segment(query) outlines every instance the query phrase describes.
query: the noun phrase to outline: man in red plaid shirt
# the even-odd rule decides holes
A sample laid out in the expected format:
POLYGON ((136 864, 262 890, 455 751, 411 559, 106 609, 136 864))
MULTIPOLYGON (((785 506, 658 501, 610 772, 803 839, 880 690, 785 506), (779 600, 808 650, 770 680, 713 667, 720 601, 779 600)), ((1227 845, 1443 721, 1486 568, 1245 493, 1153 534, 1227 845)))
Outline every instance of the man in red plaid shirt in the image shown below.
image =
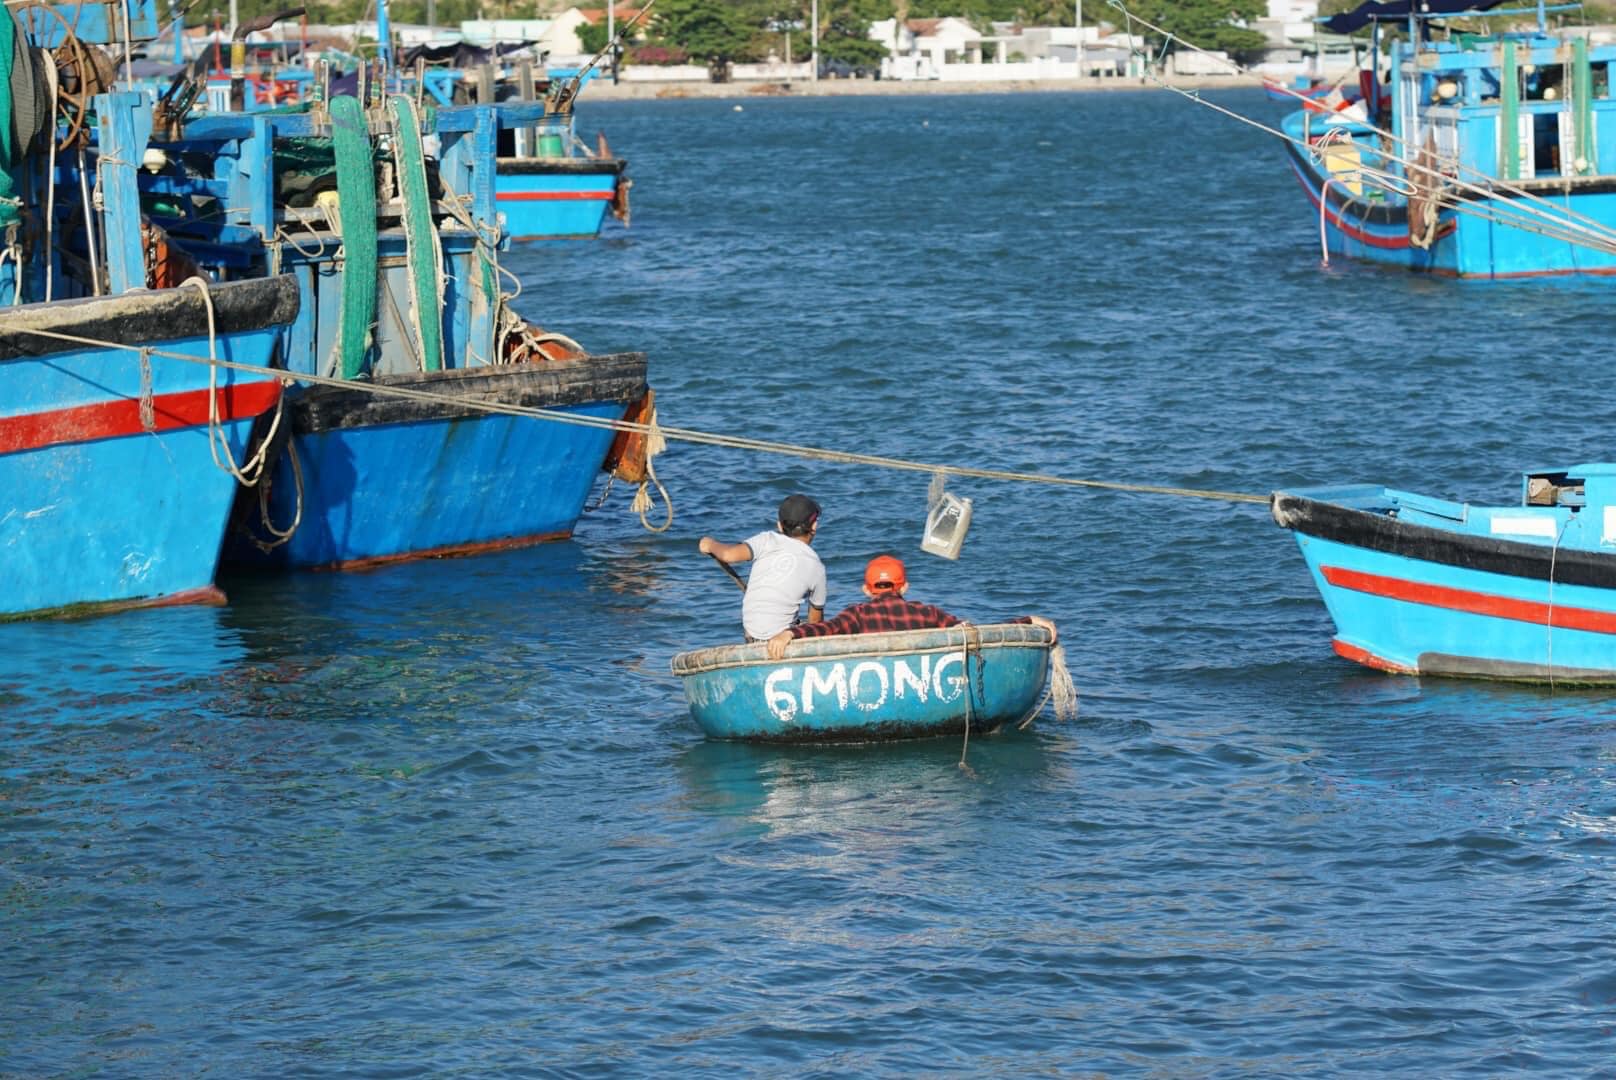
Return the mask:
MULTIPOLYGON (((883 555, 871 560, 866 569, 863 590, 869 600, 850 606, 833 618, 817 622, 799 623, 782 630, 767 640, 767 654, 771 660, 780 660, 791 640, 807 637, 945 628, 961 624, 961 619, 936 606, 905 600, 907 583, 904 564, 894 556, 883 555)), ((1008 622, 1029 623, 1044 627, 1056 639, 1056 629, 1053 621, 1037 616, 1024 616, 1008 622)))

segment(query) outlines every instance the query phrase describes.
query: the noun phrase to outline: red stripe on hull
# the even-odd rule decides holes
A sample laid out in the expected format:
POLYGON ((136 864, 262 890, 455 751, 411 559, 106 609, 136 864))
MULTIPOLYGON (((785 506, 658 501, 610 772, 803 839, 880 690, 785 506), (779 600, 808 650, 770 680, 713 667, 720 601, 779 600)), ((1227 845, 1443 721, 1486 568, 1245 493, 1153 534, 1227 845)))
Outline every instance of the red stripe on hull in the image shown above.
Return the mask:
POLYGON ((1554 605, 1447 587, 1426 584, 1331 566, 1321 566, 1320 571, 1326 581, 1337 587, 1417 604, 1546 626, 1616 635, 1616 613, 1589 609, 1554 605))
POLYGON ((566 530, 491 541, 442 546, 418 551, 365 558, 307 567, 312 570, 367 570, 403 562, 434 558, 460 557, 521 548, 570 538, 572 530, 566 530))
MULTIPOLYGON (((139 399, 122 398, 85 406, 0 418, 0 454, 14 453, 51 446, 146 433, 140 417, 139 399)), ((209 422, 209 390, 200 390, 157 395, 153 398, 154 430, 161 431, 200 426, 209 422)), ((280 381, 268 380, 220 387, 217 391, 221 421, 259 416, 273 406, 282 394, 280 381)))
POLYGON ((12 622, 37 619, 58 619, 63 620, 92 617, 119 611, 191 605, 224 606, 228 598, 215 584, 159 597, 74 604, 65 607, 0 616, 0 622, 12 622))
MULTIPOLYGON (((1406 232, 1388 237, 1350 225, 1341 213, 1331 208, 1325 211, 1326 220, 1345 235, 1366 245, 1389 250, 1406 250, 1410 245, 1406 232)), ((1312 206, 1317 210, 1321 204, 1321 198, 1293 163, 1293 172, 1297 175, 1312 206)), ((1438 227, 1434 239, 1446 238, 1456 230, 1457 222, 1450 220, 1438 227)))
POLYGON ((588 201, 592 200, 609 201, 615 196, 610 190, 605 192, 506 192, 496 194, 496 201, 588 201))
POLYGON ((1394 663, 1359 647, 1351 645, 1338 639, 1333 639, 1332 644, 1334 651, 1344 658, 1374 669, 1394 674, 1415 675, 1419 674, 1418 670, 1394 663))

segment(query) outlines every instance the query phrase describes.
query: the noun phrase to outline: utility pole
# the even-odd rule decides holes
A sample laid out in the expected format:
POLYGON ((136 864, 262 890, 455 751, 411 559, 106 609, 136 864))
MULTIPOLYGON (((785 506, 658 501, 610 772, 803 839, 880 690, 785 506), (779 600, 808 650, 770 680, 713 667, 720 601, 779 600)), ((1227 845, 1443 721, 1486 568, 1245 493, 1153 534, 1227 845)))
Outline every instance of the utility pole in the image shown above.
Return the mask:
POLYGON ((819 33, 818 0, 812 0, 811 11, 811 81, 817 82, 818 78, 819 56, 818 49, 819 33))
POLYGON ((1083 65, 1084 52, 1083 29, 1082 0, 1075 0, 1075 24, 1077 37, 1076 46, 1077 74, 1080 79, 1084 74, 1083 65))
POLYGON ((230 0, 229 5, 229 34, 233 37, 235 29, 239 22, 238 15, 238 4, 237 0, 230 0))

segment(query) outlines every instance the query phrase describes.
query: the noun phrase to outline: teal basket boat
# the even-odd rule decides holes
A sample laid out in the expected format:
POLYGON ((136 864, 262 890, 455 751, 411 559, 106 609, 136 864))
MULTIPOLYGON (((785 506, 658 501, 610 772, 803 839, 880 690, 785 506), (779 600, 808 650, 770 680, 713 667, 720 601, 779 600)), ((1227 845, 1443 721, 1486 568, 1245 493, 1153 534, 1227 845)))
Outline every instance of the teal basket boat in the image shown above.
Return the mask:
POLYGON ((944 629, 809 638, 793 642, 780 662, 769 660, 763 643, 705 648, 675 655, 671 671, 681 678, 692 717, 708 738, 768 742, 856 742, 952 735, 986 733, 1030 719, 1044 703, 1054 642, 1048 630, 1031 624, 961 625, 944 629))

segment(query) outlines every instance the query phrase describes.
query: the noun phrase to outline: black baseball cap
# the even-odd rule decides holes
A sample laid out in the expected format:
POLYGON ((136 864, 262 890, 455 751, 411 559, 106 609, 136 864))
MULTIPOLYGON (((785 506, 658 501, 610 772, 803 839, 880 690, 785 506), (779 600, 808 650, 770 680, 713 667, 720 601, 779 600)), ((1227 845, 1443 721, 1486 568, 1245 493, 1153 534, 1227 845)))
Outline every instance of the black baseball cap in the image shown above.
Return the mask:
POLYGON ((821 511, 819 504, 807 496, 800 494, 792 494, 781 502, 778 513, 778 520, 785 532, 806 531, 816 523, 821 511))

